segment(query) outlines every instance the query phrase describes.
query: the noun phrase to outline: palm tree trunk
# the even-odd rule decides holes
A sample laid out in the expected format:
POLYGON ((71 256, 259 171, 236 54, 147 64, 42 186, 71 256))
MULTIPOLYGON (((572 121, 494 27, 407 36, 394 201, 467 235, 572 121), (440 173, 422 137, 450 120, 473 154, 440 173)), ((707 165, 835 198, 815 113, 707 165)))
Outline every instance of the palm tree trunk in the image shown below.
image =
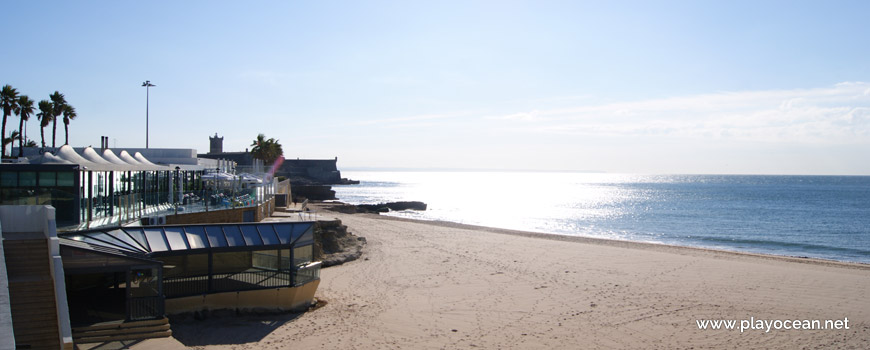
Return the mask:
POLYGON ((42 148, 44 149, 46 146, 44 131, 44 126, 41 126, 41 138, 42 148))
POLYGON ((65 137, 65 145, 68 145, 68 123, 66 122, 64 123, 65 137))
MULTIPOLYGON (((19 151, 18 156, 21 157, 23 156, 23 152, 24 138, 23 133, 24 119, 20 117, 19 130, 19 151)), ((22 114, 24 113, 23 111, 22 114)))
POLYGON ((54 119, 53 117, 53 121, 52 140, 52 148, 55 148, 56 146, 56 124, 57 126, 56 120, 56 116, 54 119))
MULTIPOLYGON (((0 143, 2 143, 2 141, 6 136, 5 135, 5 130, 7 119, 7 117, 5 113, 4 114, 2 120, 2 131, 0 131, 0 143)), ((0 154, 0 158, 5 157, 5 149, 6 145, 2 144, 2 154, 0 154)))

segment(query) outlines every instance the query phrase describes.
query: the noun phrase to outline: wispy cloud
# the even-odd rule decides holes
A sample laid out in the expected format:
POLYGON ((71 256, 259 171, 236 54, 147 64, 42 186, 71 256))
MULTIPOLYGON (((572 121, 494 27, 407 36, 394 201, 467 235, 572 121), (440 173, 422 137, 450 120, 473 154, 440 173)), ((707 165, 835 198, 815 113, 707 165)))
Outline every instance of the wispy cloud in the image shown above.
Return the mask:
POLYGON ((420 124, 416 122, 429 121, 455 118, 468 116, 473 114, 473 112, 467 111, 462 111, 460 112, 438 114, 427 114, 402 117, 374 119, 359 121, 351 124, 351 125, 362 126, 369 125, 390 124, 390 126, 394 126, 409 123, 415 125, 423 125, 430 126, 435 124, 428 123, 420 124))
POLYGON ((649 100, 513 113, 485 119, 500 121, 503 127, 513 127, 518 130, 558 134, 635 137, 644 136, 749 140, 772 142, 794 141, 801 142, 849 143, 853 142, 870 143, 870 83, 852 82, 837 84, 831 87, 809 89, 729 92, 649 100))

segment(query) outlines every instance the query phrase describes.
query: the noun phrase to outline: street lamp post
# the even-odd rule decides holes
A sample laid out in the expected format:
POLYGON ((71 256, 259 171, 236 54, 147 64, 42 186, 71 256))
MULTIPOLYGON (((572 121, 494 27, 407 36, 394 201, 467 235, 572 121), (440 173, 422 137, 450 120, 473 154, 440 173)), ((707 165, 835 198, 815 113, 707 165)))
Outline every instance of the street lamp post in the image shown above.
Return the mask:
POLYGON ((150 80, 147 80, 141 84, 143 85, 141 86, 146 87, 146 149, 150 148, 149 147, 149 131, 148 133, 149 127, 149 91, 150 87, 157 86, 155 85, 150 83, 150 80))

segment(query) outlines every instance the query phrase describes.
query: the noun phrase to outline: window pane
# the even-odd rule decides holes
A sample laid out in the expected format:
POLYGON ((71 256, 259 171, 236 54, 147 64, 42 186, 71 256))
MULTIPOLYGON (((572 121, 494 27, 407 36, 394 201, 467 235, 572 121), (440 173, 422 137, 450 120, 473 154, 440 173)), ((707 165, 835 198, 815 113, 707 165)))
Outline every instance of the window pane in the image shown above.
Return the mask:
MULTIPOLYGON (((264 238, 268 236, 269 238, 277 234, 272 225, 272 224, 260 224, 256 225, 259 231, 264 238)), ((290 238, 286 236, 282 236, 280 233, 276 235, 278 236, 280 244, 289 244, 288 238, 290 238)))
POLYGON ((190 227, 185 227, 185 231, 187 234, 188 241, 191 249, 209 248, 208 240, 205 234, 204 230, 202 226, 188 226, 190 227))
POLYGON ((295 246, 309 245, 314 243, 313 230, 313 226, 308 226, 299 239, 297 239, 294 243, 295 246))
POLYGON ((312 261, 313 253, 313 245, 306 245, 306 246, 294 248, 293 253, 293 262, 294 266, 301 266, 306 265, 312 261))
POLYGON ((154 259, 164 262, 164 278, 201 276, 208 276, 208 254, 193 254, 191 255, 157 257, 154 259))
POLYGON ((271 225, 246 225, 254 228, 259 229, 260 235, 266 245, 276 245, 281 244, 273 229, 272 230, 271 225))
POLYGON ((144 249, 136 241, 129 236, 122 230, 117 229, 112 231, 106 232, 110 235, 126 243, 130 246, 138 250, 142 251, 144 249))
POLYGON ((39 172, 39 186, 45 187, 52 186, 50 187, 56 186, 56 173, 54 172, 39 172))
POLYGON ((161 229, 147 228, 144 231, 152 252, 165 251, 169 249, 166 243, 161 229))
POLYGON ((206 231, 211 248, 218 247, 225 247, 228 245, 225 237, 221 227, 210 226, 206 227, 206 231))
POLYGON ((36 180, 36 172, 20 172, 19 175, 19 186, 22 187, 31 186, 35 186, 37 185, 36 180))
POLYGON ((213 274, 229 274, 242 272, 252 268, 252 252, 248 251, 244 251, 242 252, 233 252, 213 253, 213 274))
POLYGON ((228 245, 232 247, 239 246, 245 246, 246 244, 237 226, 223 226, 223 229, 228 242, 228 245))
POLYGON ((57 186, 63 186, 67 187, 74 186, 74 173, 72 172, 58 172, 57 175, 57 186))
POLYGON ((133 229, 135 228, 127 229, 123 229, 132 237, 138 242, 141 243, 139 244, 147 249, 145 250, 150 250, 150 248, 148 244, 142 229, 133 229))
POLYGON ((253 266, 260 269, 277 270, 279 267, 278 254, 278 250, 262 250, 258 251, 253 251, 253 266))
POLYGON ((8 171, 0 173, 0 186, 5 187, 14 187, 18 186, 18 179, 17 181, 18 172, 8 171))
POLYGON ((172 250, 184 250, 189 249, 184 239, 185 235, 181 227, 173 227, 171 228, 165 228, 164 231, 167 239, 172 250))
POLYGON ((241 227, 243 236, 248 246, 264 245, 259 233, 258 233, 255 226, 251 225, 245 225, 241 227))

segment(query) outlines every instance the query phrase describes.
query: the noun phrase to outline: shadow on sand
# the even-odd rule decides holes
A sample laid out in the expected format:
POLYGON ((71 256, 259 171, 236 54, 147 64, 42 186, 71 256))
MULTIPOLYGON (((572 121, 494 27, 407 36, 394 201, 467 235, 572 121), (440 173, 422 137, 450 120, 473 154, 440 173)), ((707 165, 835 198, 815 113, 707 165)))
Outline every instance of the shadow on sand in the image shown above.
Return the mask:
POLYGON ((247 314, 237 315, 229 314, 211 315, 205 319, 196 319, 192 317, 172 318, 170 322, 173 337, 187 347, 213 345, 229 345, 249 343, 259 341, 279 327, 301 316, 303 313, 261 313, 259 314, 247 314))

